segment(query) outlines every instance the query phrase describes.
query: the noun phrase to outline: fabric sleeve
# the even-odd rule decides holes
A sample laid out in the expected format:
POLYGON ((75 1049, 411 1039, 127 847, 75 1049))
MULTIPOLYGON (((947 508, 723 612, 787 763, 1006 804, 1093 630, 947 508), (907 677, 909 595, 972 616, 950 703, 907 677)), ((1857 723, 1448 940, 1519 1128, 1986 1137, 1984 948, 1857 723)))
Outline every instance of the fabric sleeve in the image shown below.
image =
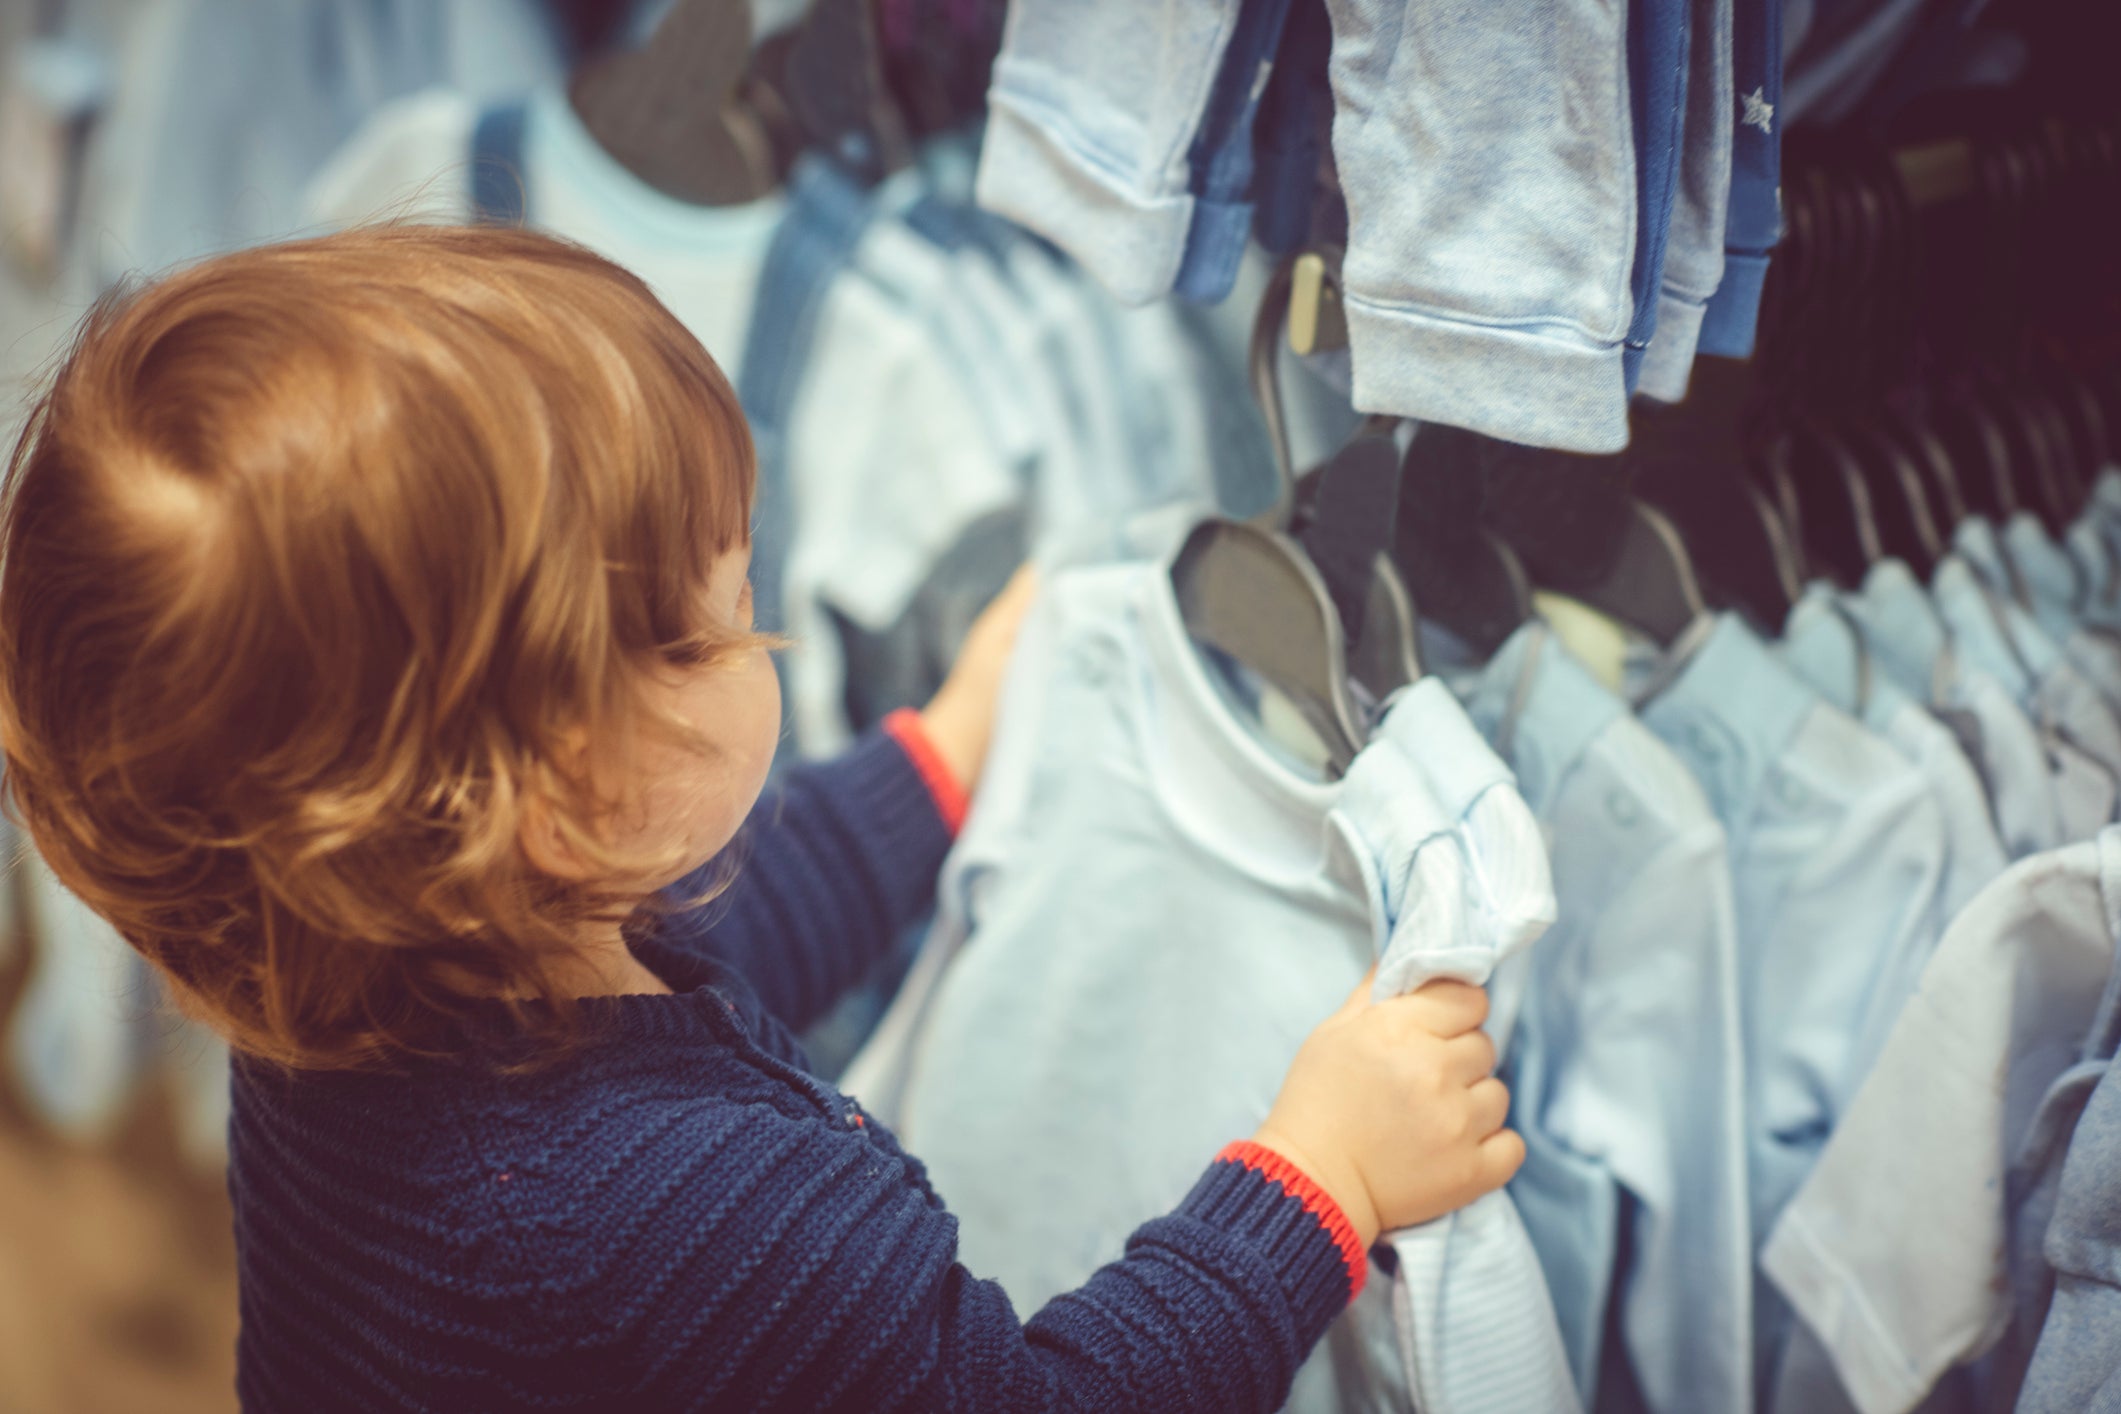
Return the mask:
MULTIPOLYGON (((2121 1068, 2111 1058, 2077 1121, 2062 1168, 2055 1205, 2043 1238, 2042 1253, 2055 1267, 2054 1291, 2016 1408, 2023 1414, 2047 1414, 2121 1407, 2121 1068)), ((2121 976, 2108 977, 2108 997, 2121 996, 2121 976)), ((2113 1002, 2103 1004, 2111 1037, 2113 1002)))
POLYGON ((715 1151, 752 1160, 707 1182, 666 1187, 670 1208, 598 1260, 594 1275, 570 1274, 570 1300, 547 1311, 555 1321, 554 1376, 604 1398, 624 1393, 627 1407, 829 1411, 1127 1411, 1131 1414, 1226 1414, 1279 1409, 1306 1354, 1352 1297, 1365 1261, 1337 1207, 1299 1172, 1249 1145, 1226 1149, 1172 1213, 1142 1225, 1122 1256, 1024 1321, 997 1284, 979 1279, 956 1260, 956 1220, 928 1203, 895 1155, 855 1134, 747 1106, 715 1151), (575 1301, 596 1310, 588 1330, 625 1327, 616 1342, 583 1341, 575 1301))
MULTIPOLYGON (((890 719, 838 758, 796 767, 762 797, 733 848, 742 852, 735 880, 708 904, 666 915, 655 928, 658 943, 705 950, 741 970, 769 1010, 797 1030, 823 1013, 931 904, 937 878, 963 808, 963 793, 921 734, 917 719, 909 712, 890 719)), ((718 860, 664 892, 675 903, 708 890, 724 864, 718 860)))

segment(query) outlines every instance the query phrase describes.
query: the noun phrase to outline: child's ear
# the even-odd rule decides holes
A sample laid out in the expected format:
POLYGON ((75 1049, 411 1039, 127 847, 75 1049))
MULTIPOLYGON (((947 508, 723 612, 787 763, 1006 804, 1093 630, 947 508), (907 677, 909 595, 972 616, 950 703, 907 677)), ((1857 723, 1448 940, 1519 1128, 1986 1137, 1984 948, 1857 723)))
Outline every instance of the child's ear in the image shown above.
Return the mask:
POLYGON ((590 767, 587 734, 577 730, 568 732, 560 745, 562 762, 535 771, 523 788, 523 804, 517 830, 518 847, 531 867, 543 875, 569 883, 585 883, 596 877, 598 871, 561 822, 562 811, 556 803, 562 773, 586 772, 590 767))
POLYGON ((540 790, 527 791, 517 831, 518 846, 531 867, 543 875, 569 883, 585 883, 595 875, 593 869, 562 828, 550 798, 540 790))

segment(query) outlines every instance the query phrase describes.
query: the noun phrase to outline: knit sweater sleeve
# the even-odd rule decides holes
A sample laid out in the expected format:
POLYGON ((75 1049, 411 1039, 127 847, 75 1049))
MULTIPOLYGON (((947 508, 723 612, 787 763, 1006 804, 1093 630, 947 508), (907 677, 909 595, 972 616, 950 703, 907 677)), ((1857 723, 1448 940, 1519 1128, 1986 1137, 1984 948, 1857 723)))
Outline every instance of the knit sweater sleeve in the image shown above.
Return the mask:
MULTIPOLYGON (((742 970, 769 1011, 798 1030, 823 1013, 932 902, 936 880, 965 803, 910 714, 896 714, 838 758, 794 767, 759 800, 735 845, 736 874, 726 891, 705 905, 666 916, 656 926, 657 940, 667 946, 704 949, 742 970)), ((700 895, 728 864, 719 860, 665 892, 672 901, 700 895)))
POLYGON ((757 1157, 740 1172, 668 1192, 689 1210, 631 1222, 640 1250, 598 1242, 603 1273, 576 1293, 585 1304, 578 1315, 554 1309, 557 1342, 602 1330, 591 1351, 554 1349, 555 1397, 576 1380, 639 1409, 734 1408, 795 1411, 974 1411, 990 1414, 1096 1411, 1135 1414, 1214 1414, 1279 1408, 1304 1357, 1359 1287, 1365 1259, 1337 1206, 1299 1172, 1252 1145, 1231 1146, 1171 1214, 1144 1224, 1128 1241, 1124 1256, 1022 1322, 1001 1289, 956 1263, 957 1222, 909 1182, 902 1162, 855 1133, 752 1109, 726 1148, 757 1157))

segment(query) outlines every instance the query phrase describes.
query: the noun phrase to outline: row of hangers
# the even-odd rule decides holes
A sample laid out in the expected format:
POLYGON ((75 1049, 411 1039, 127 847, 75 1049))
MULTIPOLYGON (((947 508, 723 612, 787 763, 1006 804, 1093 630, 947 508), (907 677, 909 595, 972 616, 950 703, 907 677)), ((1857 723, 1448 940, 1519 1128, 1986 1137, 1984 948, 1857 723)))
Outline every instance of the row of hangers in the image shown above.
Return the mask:
MULTIPOLYGON (((2065 355, 2034 332, 2069 325, 2114 303, 2056 286, 2055 271, 2086 279, 2105 264, 2083 243, 2115 228, 2121 145, 2105 125, 2046 123, 1961 146, 1948 202, 1919 204, 1911 174, 1879 150, 1828 162, 1790 150, 1785 240, 1776 253, 1755 361, 1701 360, 1686 404, 1638 416, 1635 446, 1619 457, 1587 457, 1507 444, 1436 424, 1411 437, 1390 419, 1370 419, 1326 462, 1297 476, 1290 465, 1275 351, 1284 335, 1300 354, 1345 346, 1332 227, 1272 279, 1251 339, 1252 382, 1282 473, 1278 503, 1253 521, 1211 520, 1196 528, 1173 563, 1174 591, 1194 637, 1246 665, 1287 697, 1326 745, 1331 770, 1351 762, 1372 706, 1421 674, 1414 609, 1480 654, 1491 651, 1532 614, 1532 586, 1567 595, 1664 644, 1713 607, 1736 609, 1772 633, 1815 573, 1850 585, 1888 554, 1928 572, 1966 516, 2034 511, 2059 535, 2121 437, 2121 359, 2065 355)), ((746 0, 677 0, 643 46, 585 60, 569 87, 582 122, 611 156, 667 195, 706 206, 749 202, 780 186, 800 152, 824 152, 857 181, 873 182, 909 163, 913 144, 887 86, 875 18, 866 0, 815 0, 798 26, 754 48, 746 0)))
POLYGON ((1274 378, 1273 342, 1286 327, 1298 352, 1333 346, 1341 334, 1330 248, 1285 264, 1266 292, 1253 340, 1254 383, 1284 475, 1280 502, 1252 523, 1213 521, 1197 529, 1174 564, 1174 586, 1194 636, 1251 668, 1289 698, 1326 744, 1335 770, 1353 758, 1366 706, 1420 674, 1411 610, 1485 654, 1532 614, 1532 586, 1568 596, 1667 646, 1711 608, 1736 610, 1773 636, 1812 577, 1854 588, 1878 561, 1896 556, 1927 578, 1966 519, 2034 513, 2057 538, 2085 507, 2098 472, 2121 453, 2121 285, 2095 242, 2121 215, 2121 143, 2106 125, 2052 121, 1895 157, 1880 148, 1829 161, 1794 149, 1785 188, 1786 236, 1775 257, 1754 360, 1700 359, 1686 403, 1637 411, 1634 445, 1618 457, 1590 457, 1514 445, 1436 424, 1409 438, 1388 420, 1371 419, 1323 465, 1292 475, 1274 378))
POLYGON ((2121 362, 2067 328, 2085 309, 2113 308, 2111 261, 2081 240, 2121 193, 2113 131, 2096 125, 2043 122, 2007 134, 1941 147, 1958 170, 1940 183, 1877 149, 1832 161, 1800 159, 1785 187, 1786 237, 1775 258, 1756 359, 1744 369, 1703 361, 1704 397, 1663 417, 1646 416, 1643 493, 1669 508, 1699 553, 1709 594, 1773 632, 1804 583, 1816 574, 1853 587, 1883 558, 1899 558, 1926 578, 1949 550, 1955 528, 1976 515, 1997 524, 2029 511, 2058 539, 2083 509, 2121 429, 2121 362), (1706 477, 1687 465, 1689 447, 1715 447, 1726 474, 1706 477))

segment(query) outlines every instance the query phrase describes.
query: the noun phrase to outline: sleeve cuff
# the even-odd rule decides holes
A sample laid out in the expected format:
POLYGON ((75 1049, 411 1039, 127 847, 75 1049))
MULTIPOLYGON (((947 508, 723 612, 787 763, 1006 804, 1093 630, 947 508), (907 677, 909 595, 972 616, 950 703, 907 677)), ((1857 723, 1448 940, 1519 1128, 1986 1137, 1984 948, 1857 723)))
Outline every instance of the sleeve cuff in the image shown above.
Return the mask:
POLYGON ((953 837, 959 832, 969 808, 969 795, 932 743, 917 712, 910 709, 900 709, 887 715, 881 724, 883 731, 895 741, 917 772, 945 826, 953 837))
POLYGON ((1280 1275, 1280 1283, 1300 1326, 1316 1336, 1361 1292, 1369 1264, 1340 1206, 1305 1174, 1279 1155, 1248 1142, 1233 1144, 1221 1152, 1173 1215, 1201 1221, 1257 1250, 1280 1275))
POLYGON ((1369 1259, 1339 1203, 1302 1170, 1283 1155, 1249 1140, 1230 1143, 1217 1157, 1217 1163, 1234 1163, 1280 1186, 1284 1193, 1299 1200, 1305 1212, 1317 1220, 1334 1242, 1348 1277, 1350 1301, 1361 1292, 1366 1280, 1369 1259))

